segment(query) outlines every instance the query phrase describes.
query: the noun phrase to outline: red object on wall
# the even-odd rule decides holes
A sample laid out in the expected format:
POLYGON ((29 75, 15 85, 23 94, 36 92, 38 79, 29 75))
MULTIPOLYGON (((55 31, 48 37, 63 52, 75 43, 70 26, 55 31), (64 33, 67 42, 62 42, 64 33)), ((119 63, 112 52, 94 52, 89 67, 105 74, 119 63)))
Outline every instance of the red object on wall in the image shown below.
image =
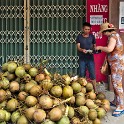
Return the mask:
MULTIPOLYGON (((92 30, 91 30, 96 39, 96 45, 99 46, 99 45, 102 46, 106 46, 107 42, 107 37, 102 35, 103 34, 100 34, 98 33, 100 29, 100 24, 102 24, 104 22, 108 22, 109 14, 109 0, 87 0, 87 22, 89 22, 92 26, 92 30)), ((106 81, 107 79, 107 77, 105 75, 101 74, 100 69, 104 61, 106 55, 107 54, 103 52, 99 54, 94 54, 95 61, 96 77, 97 82, 102 81, 106 81)))

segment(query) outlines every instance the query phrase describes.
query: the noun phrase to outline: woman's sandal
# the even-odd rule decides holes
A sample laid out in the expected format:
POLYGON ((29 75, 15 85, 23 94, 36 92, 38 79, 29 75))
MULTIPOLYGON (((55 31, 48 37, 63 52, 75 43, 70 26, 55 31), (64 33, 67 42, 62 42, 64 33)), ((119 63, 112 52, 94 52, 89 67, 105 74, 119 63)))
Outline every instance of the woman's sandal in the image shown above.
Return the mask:
POLYGON ((113 103, 111 102, 110 102, 110 106, 115 107, 117 106, 113 103))
POLYGON ((115 110, 112 115, 112 116, 117 117, 122 116, 120 115, 124 114, 124 110, 115 110), (118 114, 116 114, 117 111, 118 114))

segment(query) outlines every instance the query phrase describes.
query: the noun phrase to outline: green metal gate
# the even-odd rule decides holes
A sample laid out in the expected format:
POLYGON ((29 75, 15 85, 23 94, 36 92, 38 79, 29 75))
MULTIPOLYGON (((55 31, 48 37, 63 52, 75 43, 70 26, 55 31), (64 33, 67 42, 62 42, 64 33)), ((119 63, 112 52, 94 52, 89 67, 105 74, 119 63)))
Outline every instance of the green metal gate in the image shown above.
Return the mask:
POLYGON ((23 58, 24 52, 24 41, 23 43, 24 37, 24 20, 23 16, 24 10, 23 12, 24 6, 24 1, 22 0, 0 0, 0 65, 1 65, 5 62, 9 60, 22 60, 23 58))
POLYGON ((51 71, 63 73, 76 73, 77 71, 78 65, 77 60, 78 60, 75 41, 76 36, 80 33, 81 29, 82 23, 85 20, 86 12, 85 0, 30 0, 30 39, 31 37, 30 44, 31 62, 34 64, 40 61, 40 59, 49 59, 50 61, 48 65, 48 66, 51 70, 51 71))
MULTIPOLYGON (((85 21, 86 15, 86 0, 23 0, 0 0, 0 15, 5 15, 0 17, 0 23, 5 23, 2 25, 0 25, 0 34, 1 60, 1 64, 9 59, 9 58, 22 59, 26 56, 26 57, 30 57, 30 62, 34 65, 38 63, 40 63, 41 59, 48 59, 50 60, 47 67, 51 69, 51 71, 56 71, 62 73, 60 74, 67 73, 76 73, 78 66, 77 60, 78 60, 75 41, 76 37, 80 32, 81 30, 82 22, 85 21), (29 56, 24 55, 25 47, 23 40, 24 38, 24 15, 23 17, 24 10, 23 12, 24 6, 24 1, 26 1, 28 5, 29 3, 29 8, 27 8, 29 11, 29 15, 26 19, 29 19, 30 23, 29 24, 29 28, 30 34, 30 38, 26 45, 27 49, 27 53, 29 49, 29 56)), ((28 35, 25 36, 28 37, 28 35)))

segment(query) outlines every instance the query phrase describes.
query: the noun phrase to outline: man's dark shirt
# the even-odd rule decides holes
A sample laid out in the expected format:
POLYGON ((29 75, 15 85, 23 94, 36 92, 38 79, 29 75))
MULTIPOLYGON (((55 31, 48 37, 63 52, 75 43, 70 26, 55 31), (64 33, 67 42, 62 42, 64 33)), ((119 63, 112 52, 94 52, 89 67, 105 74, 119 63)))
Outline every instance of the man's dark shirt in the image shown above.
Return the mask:
MULTIPOLYGON (((95 38, 93 34, 89 34, 89 37, 84 37, 82 36, 84 35, 80 34, 77 36, 76 43, 80 43, 80 48, 88 50, 93 50, 93 45, 96 43, 95 38)), ((93 54, 87 53, 85 53, 78 51, 79 58, 82 59, 87 59, 85 60, 89 59, 93 59, 93 54)))

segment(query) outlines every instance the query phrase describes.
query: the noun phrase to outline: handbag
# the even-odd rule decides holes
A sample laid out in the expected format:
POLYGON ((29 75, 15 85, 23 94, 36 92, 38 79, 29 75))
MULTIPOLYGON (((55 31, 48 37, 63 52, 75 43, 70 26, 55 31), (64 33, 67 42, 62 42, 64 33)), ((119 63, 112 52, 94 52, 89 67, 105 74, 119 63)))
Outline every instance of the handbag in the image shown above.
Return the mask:
POLYGON ((105 59, 100 71, 101 71, 102 74, 106 75, 110 75, 111 73, 110 65, 109 64, 106 58, 105 59))

